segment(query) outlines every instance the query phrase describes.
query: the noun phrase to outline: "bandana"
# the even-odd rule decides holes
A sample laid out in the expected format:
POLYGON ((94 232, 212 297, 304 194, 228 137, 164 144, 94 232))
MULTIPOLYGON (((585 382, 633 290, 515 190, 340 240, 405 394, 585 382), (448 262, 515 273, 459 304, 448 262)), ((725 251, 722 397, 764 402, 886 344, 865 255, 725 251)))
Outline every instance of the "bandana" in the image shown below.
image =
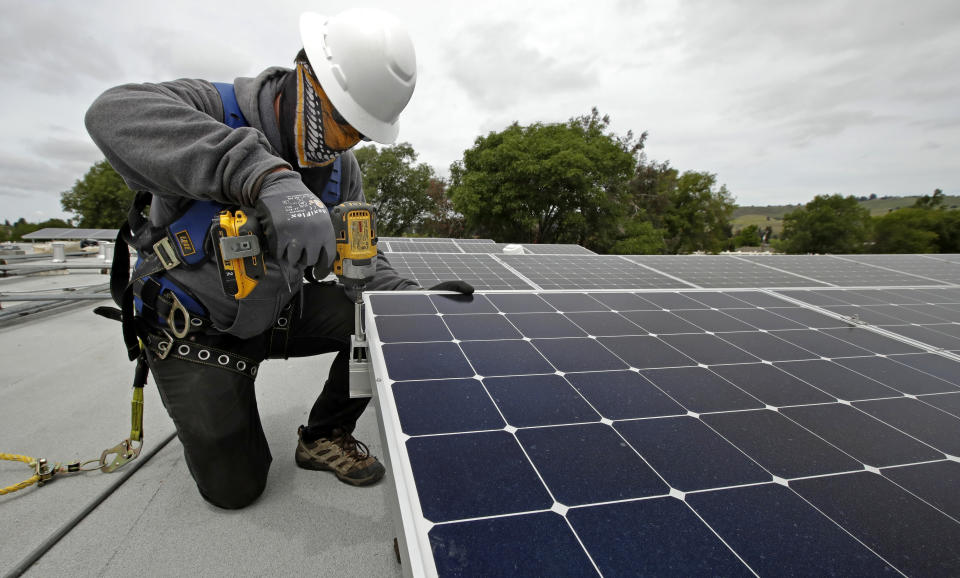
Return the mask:
POLYGON ((294 131, 294 146, 297 163, 301 168, 319 167, 328 165, 343 152, 353 147, 362 139, 362 135, 345 121, 329 100, 322 88, 316 80, 309 64, 305 62, 298 62, 296 70, 296 107, 294 131))

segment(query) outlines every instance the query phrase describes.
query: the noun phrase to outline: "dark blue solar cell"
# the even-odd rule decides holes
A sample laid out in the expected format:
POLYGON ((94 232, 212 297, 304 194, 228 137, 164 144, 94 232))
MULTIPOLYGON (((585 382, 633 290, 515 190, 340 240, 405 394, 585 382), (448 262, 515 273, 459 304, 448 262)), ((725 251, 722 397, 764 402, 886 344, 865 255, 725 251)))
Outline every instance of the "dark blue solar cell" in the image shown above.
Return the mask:
POLYGON ((659 338, 650 336, 625 336, 623 337, 601 337, 597 340, 631 366, 637 368, 648 368, 671 367, 694 365, 694 361, 676 349, 671 347, 659 338))
POLYGON ((836 399, 816 389, 793 376, 786 373, 769 364, 744 364, 740 365, 715 366, 710 369, 742 389, 769 405, 778 407, 792 405, 835 402, 836 399))
POLYGON ((921 352, 921 349, 862 328, 847 328, 824 329, 823 332, 878 354, 908 353, 921 352))
POLYGON ((702 329, 686 321, 672 312, 659 310, 657 311, 634 311, 622 312, 621 314, 629 320, 650 333, 655 334, 690 333, 701 333, 702 329))
POLYGON ((501 341, 464 341, 461 345, 465 354, 479 375, 486 376, 531 374, 536 373, 554 373, 554 369, 532 346, 529 342, 521 340, 503 340, 501 341))
POLYGON ((563 517, 552 512, 529 514, 438 525, 433 527, 428 534, 438 576, 560 576, 564 575, 585 576, 596 575, 596 571, 563 517))
POLYGON ((486 378, 484 384, 510 425, 520 427, 599 421, 600 417, 567 381, 555 374, 486 378))
POLYGON ((742 321, 758 329, 768 330, 787 329, 800 329, 806 327, 796 322, 776 314, 775 312, 759 309, 725 309, 724 313, 742 321))
POLYGON ((665 292, 661 293, 650 292, 643 294, 643 298, 657 305, 663 309, 671 310, 676 309, 706 309, 707 306, 682 294, 665 292))
POLYGON ((783 414, 855 458, 870 466, 881 467, 925 461, 943 459, 943 454, 848 405, 838 404, 824 404, 811 406, 787 408, 780 410, 783 414))
POLYGON ((687 501, 747 563, 761 576, 877 576, 885 574, 895 575, 894 571, 878 557, 787 488, 776 484, 754 486, 687 495, 687 501))
POLYGON ((443 341, 449 341, 452 337, 440 317, 436 315, 411 315, 407 316, 376 316, 376 323, 379 340, 385 343, 396 342, 443 341))
POLYGON ((770 409, 705 415, 701 419, 775 476, 788 479, 823 474, 860 470, 864 466, 780 414, 770 409))
POLYGON ((585 338, 565 338, 563 339, 536 339, 532 342, 541 352, 558 370, 566 372, 626 369, 627 365, 599 344, 596 340, 585 338))
POLYGON ((845 327, 849 325, 845 322, 840 320, 809 309, 793 307, 778 308, 768 309, 772 312, 783 317, 801 324, 805 327, 821 329, 828 328, 845 327))
POLYGON ((685 294, 686 296, 709 307, 721 309, 728 308, 743 308, 750 306, 742 301, 729 296, 723 293, 715 292, 693 292, 685 294))
POLYGON ((861 472, 847 475, 820 477, 790 482, 790 487, 899 570, 909 576, 960 576, 960 524, 898 487, 882 476, 868 472, 861 472))
POLYGON ((587 335, 578 327, 559 313, 525 313, 523 314, 510 314, 505 317, 516 326, 525 337, 534 338, 567 337, 579 337, 587 335))
POLYGON ((674 311, 676 315, 704 330, 713 332, 732 331, 750 331, 755 329, 751 326, 718 310, 700 309, 696 310, 674 311))
POLYGON ((409 438, 406 446, 424 517, 430 521, 437 522, 545 509, 550 508, 553 502, 514 437, 505 431, 473 433, 409 438))
POLYGON ((697 367, 645 370, 640 373, 688 410, 699 413, 748 409, 764 407, 763 403, 737 388, 705 368, 697 367))
POLYGON ((382 351, 389 378, 396 381, 466 377, 471 377, 475 374, 457 344, 438 342, 436 343, 407 343, 383 344, 382 351))
POLYGON ((608 312, 587 312, 583 313, 570 313, 565 316, 575 323, 590 335, 599 336, 634 335, 647 335, 646 331, 628 320, 618 313, 608 312))
POLYGON ((873 355, 872 352, 835 338, 821 331, 811 330, 785 330, 783 331, 771 331, 770 334, 782 339, 821 356, 829 358, 873 355))
POLYGON ((629 448, 610 426, 597 423, 568 426, 520 429, 516 435, 556 500, 567 506, 664 494, 668 493, 668 488, 633 450, 629 448))
POLYGON ((885 328, 900 335, 922 342, 927 345, 936 348, 948 350, 960 350, 960 337, 951 336, 944 332, 956 327, 952 324, 937 324, 935 325, 918 326, 906 325, 889 326, 885 328))
POLYGON ((807 382, 829 394, 844 400, 856 400, 900 396, 900 392, 887 387, 876 381, 854 372, 832 361, 820 360, 776 363, 775 366, 807 382))
POLYGON ((876 357, 859 358, 839 359, 838 363, 852 370, 867 376, 903 393, 912 394, 944 393, 958 391, 957 386, 933 376, 916 370, 886 358, 876 357))
POLYGON ((379 294, 370 295, 369 298, 374 312, 378 315, 401 315, 424 314, 435 314, 436 310, 427 295, 415 293, 409 293, 379 294))
POLYGON ((816 359, 820 356, 783 340, 768 332, 742 332, 738 333, 722 333, 717 336, 765 361, 788 361, 793 360, 816 359))
POLYGON ((609 308, 590 296, 582 293, 544 293, 539 296, 546 301, 557 310, 565 312, 586 311, 608 311, 609 308))
POLYGON ((888 424, 929 444, 942 452, 955 456, 960 456, 960 419, 915 399, 902 397, 887 399, 855 402, 854 407, 862 410, 888 424))
POLYGON ((943 512, 956 519, 960 518, 960 462, 950 461, 941 461, 929 463, 883 469, 882 474, 897 484, 911 492, 943 512))
POLYGON ((656 310, 661 308, 647 301, 632 293, 597 293, 592 295, 596 299, 609 307, 613 310, 621 311, 644 310, 656 310))
POLYGON ((610 372, 568 373, 565 377, 603 416, 612 420, 684 414, 686 410, 634 371, 608 371, 610 372))
POLYGON ((442 318, 456 339, 463 340, 515 339, 519 339, 523 336, 506 320, 505 316, 498 314, 479 314, 477 315, 446 315, 442 318))
POLYGON ((945 394, 936 394, 917 397, 922 401, 950 414, 956 417, 960 418, 960 393, 949 393, 945 394))
POLYGON ((769 294, 757 291, 732 291, 725 294, 757 307, 782 307, 791 305, 789 302, 769 294))
POLYGON ((445 314, 478 313, 493 313, 497 312, 496 308, 482 295, 457 295, 436 294, 430 295, 430 299, 439 312, 445 314))
POLYGON ((679 335, 666 335, 661 337, 664 341, 679 350, 699 363, 710 365, 715 364, 743 363, 760 361, 758 358, 728 343, 713 335, 701 334, 683 334, 679 335))
POLYGON ((552 312, 556 310, 537 295, 533 294, 506 293, 504 294, 487 294, 486 297, 501 311, 507 313, 517 312, 521 313, 540 312, 552 312))
POLYGON ((671 486, 684 492, 767 481, 772 479, 768 473, 696 418, 684 416, 669 418, 615 422, 614 426, 623 436, 671 486))
POLYGON ((753 576, 750 572, 716 536, 682 501, 669 497, 570 509, 567 517, 604 576, 753 576))
POLYGON ((499 429, 506 425, 480 382, 474 379, 397 382, 392 385, 397 414, 403 431, 409 435, 417 435, 492 429, 499 429))

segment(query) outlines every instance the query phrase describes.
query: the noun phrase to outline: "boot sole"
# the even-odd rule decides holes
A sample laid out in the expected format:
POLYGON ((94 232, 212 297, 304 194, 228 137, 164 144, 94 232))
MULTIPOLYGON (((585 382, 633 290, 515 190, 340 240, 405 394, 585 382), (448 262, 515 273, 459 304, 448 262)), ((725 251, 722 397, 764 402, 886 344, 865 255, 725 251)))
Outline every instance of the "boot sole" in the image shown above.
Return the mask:
POLYGON ((329 466, 310 461, 303 461, 296 459, 296 463, 300 468, 315 471, 327 471, 333 473, 341 482, 355 486, 365 486, 370 485, 382 479, 384 472, 374 473, 368 476, 361 478, 351 478, 343 475, 333 468, 329 466))

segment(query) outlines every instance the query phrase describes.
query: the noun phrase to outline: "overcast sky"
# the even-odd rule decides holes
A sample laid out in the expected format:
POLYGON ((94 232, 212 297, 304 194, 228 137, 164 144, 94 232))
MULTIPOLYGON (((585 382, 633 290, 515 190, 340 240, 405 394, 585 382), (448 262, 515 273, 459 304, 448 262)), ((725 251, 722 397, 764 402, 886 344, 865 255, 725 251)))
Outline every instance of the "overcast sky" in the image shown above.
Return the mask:
MULTIPOLYGON (((647 156, 680 169, 714 172, 740 205, 806 203, 816 194, 889 195, 927 194, 938 187, 950 194, 960 194, 960 1, 809 0, 801 2, 701 0, 681 1, 449 1, 359 2, 350 4, 379 6, 394 12, 409 25, 417 51, 420 80, 401 122, 400 136, 443 176, 479 136, 512 123, 561 122, 596 108, 610 117, 616 133, 649 131, 647 156)), ((300 45, 296 26, 300 12, 336 13, 344 3, 284 0, 126 2, 47 0, 0 0, 0 100, 0 219, 63 217, 59 197, 102 156, 84 131, 83 115, 97 94, 116 84, 190 77, 222 81, 255 74, 271 65, 289 66, 300 45)))

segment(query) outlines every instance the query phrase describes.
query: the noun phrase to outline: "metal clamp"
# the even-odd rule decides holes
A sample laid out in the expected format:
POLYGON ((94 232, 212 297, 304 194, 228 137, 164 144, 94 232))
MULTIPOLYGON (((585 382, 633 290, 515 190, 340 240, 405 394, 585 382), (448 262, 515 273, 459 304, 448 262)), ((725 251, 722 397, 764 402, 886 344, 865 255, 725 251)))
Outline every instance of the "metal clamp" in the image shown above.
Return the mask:
POLYGON ((166 236, 158 241, 153 246, 154 252, 165 269, 169 270, 177 266, 181 263, 173 244, 166 236))
POLYGON ((169 292, 171 299, 171 307, 166 319, 169 330, 176 338, 183 338, 187 336, 191 326, 191 317, 189 312, 181 303, 175 293, 169 292), (183 318, 182 329, 178 329, 176 321, 178 311, 183 318))
POLYGON ((134 446, 134 442, 129 438, 122 441, 114 447, 106 449, 103 451, 99 460, 99 468, 104 472, 112 472, 139 456, 143 444, 142 440, 134 446), (114 456, 112 460, 108 463, 109 456, 114 456))

